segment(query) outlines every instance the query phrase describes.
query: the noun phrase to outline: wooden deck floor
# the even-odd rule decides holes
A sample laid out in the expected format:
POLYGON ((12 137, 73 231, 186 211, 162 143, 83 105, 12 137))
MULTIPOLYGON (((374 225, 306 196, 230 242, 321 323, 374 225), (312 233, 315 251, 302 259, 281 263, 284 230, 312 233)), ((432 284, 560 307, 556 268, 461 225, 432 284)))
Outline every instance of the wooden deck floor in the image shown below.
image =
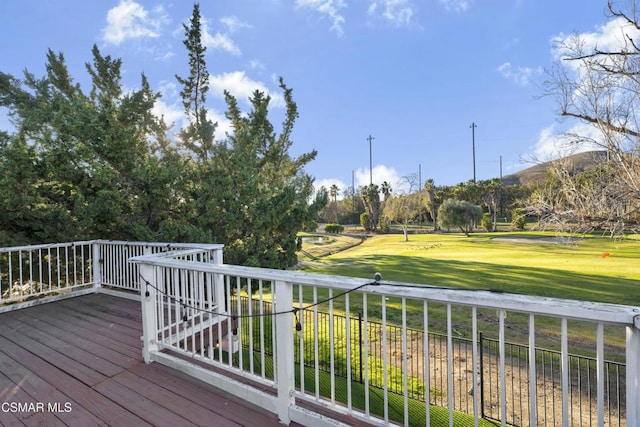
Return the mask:
POLYGON ((0 314, 0 426, 87 426, 100 425, 123 426, 183 426, 194 425, 217 426, 280 426, 275 415, 239 403, 219 390, 157 363, 146 365, 141 358, 141 316, 138 302, 99 293, 0 314))

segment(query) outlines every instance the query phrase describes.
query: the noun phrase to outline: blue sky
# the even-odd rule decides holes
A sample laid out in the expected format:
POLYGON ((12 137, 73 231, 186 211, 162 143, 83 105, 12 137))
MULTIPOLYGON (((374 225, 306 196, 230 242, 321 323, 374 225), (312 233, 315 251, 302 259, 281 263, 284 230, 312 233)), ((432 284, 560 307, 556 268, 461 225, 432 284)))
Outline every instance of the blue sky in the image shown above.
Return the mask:
MULTIPOLYGON (((300 113, 293 135, 292 155, 316 149, 319 156, 306 168, 320 186, 336 183, 342 191, 351 185, 353 175, 357 186, 369 183, 369 148, 368 135, 372 135, 373 183, 390 182, 393 188, 402 189, 402 177, 421 172, 422 182, 431 177, 437 184, 453 185, 473 178, 471 123, 475 123, 476 179, 499 177, 501 155, 504 176, 532 165, 522 160, 534 157, 545 160, 557 153, 553 135, 577 123, 558 123, 554 101, 541 96, 546 73, 554 61, 553 41, 575 32, 590 34, 596 44, 617 30, 605 13, 606 0, 219 0, 200 3, 205 25, 206 62, 212 79, 208 105, 211 117, 219 122, 219 139, 230 130, 225 120, 222 92, 226 88, 247 107, 246 99, 255 88, 272 94, 272 121, 277 124, 283 119, 282 96, 278 93, 277 76, 282 76, 292 91, 300 113)), ((188 68, 182 25, 191 15, 193 2, 134 0, 95 1, 77 0, 22 0, 0 2, 0 70, 21 78, 24 68, 42 77, 47 49, 64 53, 72 76, 88 90, 89 80, 84 64, 90 61, 92 44, 97 44, 103 54, 123 59, 123 83, 130 88, 138 88, 142 71, 146 74, 153 88, 164 95, 156 110, 178 126, 184 121, 175 74, 187 76, 188 68)), ((0 110, 0 129, 10 128, 6 110, 0 110)))

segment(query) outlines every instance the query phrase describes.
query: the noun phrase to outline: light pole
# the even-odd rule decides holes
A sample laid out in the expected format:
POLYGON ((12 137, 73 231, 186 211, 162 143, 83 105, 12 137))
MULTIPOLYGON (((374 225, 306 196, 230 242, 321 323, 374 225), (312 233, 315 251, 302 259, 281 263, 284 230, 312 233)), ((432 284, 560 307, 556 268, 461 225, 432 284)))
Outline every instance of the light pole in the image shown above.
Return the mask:
POLYGON ((370 135, 369 135, 367 139, 369 141, 370 155, 370 185, 372 185, 372 140, 375 139, 375 138, 370 135))
POLYGON ((475 152, 475 129, 477 126, 473 121, 470 127, 472 130, 472 145, 473 165, 473 182, 476 183, 476 173, 475 152))

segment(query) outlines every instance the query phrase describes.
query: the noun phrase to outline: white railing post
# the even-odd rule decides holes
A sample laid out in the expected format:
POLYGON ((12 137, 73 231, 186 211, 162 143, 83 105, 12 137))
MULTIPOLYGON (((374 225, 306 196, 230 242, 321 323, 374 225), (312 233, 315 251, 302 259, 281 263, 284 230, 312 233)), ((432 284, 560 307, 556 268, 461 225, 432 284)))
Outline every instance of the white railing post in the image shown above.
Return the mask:
POLYGON ((154 267, 144 263, 140 265, 140 277, 141 289, 140 293, 141 297, 143 339, 143 349, 142 354, 144 360, 147 364, 151 362, 151 353, 158 350, 157 339, 157 296, 156 289, 158 285, 155 280, 154 267))
MULTIPOLYGON (((225 307, 225 297, 224 276, 220 274, 214 274, 214 302, 216 305, 218 313, 222 313, 232 309, 230 307, 225 307)), ((212 263, 218 265, 223 264, 223 251, 222 248, 213 250, 212 263)))
POLYGON ((101 287, 102 277, 101 249, 101 245, 99 241, 93 241, 92 246, 93 271, 93 278, 94 284, 93 286, 96 291, 101 287))
POLYGON ((277 376, 277 414, 281 423, 288 425, 290 421, 289 409, 295 402, 294 396, 295 384, 294 353, 293 312, 289 310, 293 310, 293 288, 291 282, 275 281, 275 303, 274 313, 280 313, 275 316, 276 328, 276 338, 277 364, 276 368, 277 376))
POLYGON ((640 425, 640 315, 634 316, 634 325, 627 327, 626 340, 626 394, 627 426, 636 426, 640 425))

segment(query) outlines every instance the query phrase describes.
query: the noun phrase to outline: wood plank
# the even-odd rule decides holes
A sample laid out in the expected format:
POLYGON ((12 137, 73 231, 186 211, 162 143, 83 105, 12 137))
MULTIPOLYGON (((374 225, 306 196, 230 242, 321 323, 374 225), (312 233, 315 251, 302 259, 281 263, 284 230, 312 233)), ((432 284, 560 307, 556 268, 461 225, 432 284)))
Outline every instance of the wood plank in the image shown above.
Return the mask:
POLYGON ((140 306, 141 302, 117 297, 109 295, 98 294, 94 294, 82 300, 83 305, 92 308, 97 312, 115 315, 123 319, 126 319, 130 321, 134 324, 140 324, 142 319, 141 310, 140 306))
MULTIPOLYGON (((45 414, 41 412, 14 412, 16 413, 9 412, 0 414, 0 420, 5 426, 12 425, 20 426, 23 425, 41 425, 62 426, 66 425, 61 420, 54 416, 45 417, 45 414)), ((17 386, 8 378, 0 372, 0 402, 27 402, 36 403, 36 400, 17 386)), ((0 354, 0 363, 6 355, 0 354)))
MULTIPOLYGON (((28 312, 28 314, 39 319, 48 321, 63 329, 79 327, 97 335, 106 336, 114 341, 114 346, 118 347, 127 348, 139 352, 141 348, 141 321, 130 324, 131 328, 121 328, 111 327, 101 320, 91 316, 76 312, 75 310, 63 309, 57 304, 48 304, 43 306, 37 311, 28 312), (116 340, 119 344, 115 344, 116 340)), ((138 311, 140 311, 140 307, 134 306, 138 311)), ((78 300, 78 303, 82 303, 82 300, 78 300)))
POLYGON ((76 361, 89 367, 109 377, 115 375, 123 370, 123 368, 113 363, 87 351, 77 347, 71 346, 67 343, 59 339, 32 327, 30 325, 13 320, 5 323, 5 319, 3 316, 3 323, 6 327, 13 328, 15 332, 22 333, 55 350, 65 354, 76 361))
POLYGON ((73 410, 69 413, 29 413, 0 416, 0 425, 34 426, 51 425, 216 425, 232 426, 243 425, 280 426, 276 416, 253 407, 249 403, 238 400, 211 386, 160 364, 144 365, 141 356, 141 314, 139 302, 99 294, 82 296, 62 301, 0 314, 0 393, 11 389, 23 401, 62 403, 70 402, 73 410), (128 358, 126 368, 110 362, 104 352, 121 363, 128 358), (21 387, 16 386, 16 381, 21 381, 21 387))
MULTIPOLYGON (((102 306, 97 305, 90 302, 86 303, 84 299, 79 299, 83 297, 78 297, 61 301, 57 303, 65 307, 66 308, 98 318, 114 326, 129 328, 130 330, 137 320, 129 317, 131 316, 124 316, 116 314, 112 314, 104 310, 102 306)), ((137 333, 141 334, 141 326, 137 333)), ((107 297, 114 298, 114 297, 107 296, 107 297)))
MULTIPOLYGON (((135 390, 144 390, 144 396, 153 401, 160 404, 167 409, 181 416, 196 425, 214 425, 217 427, 237 427, 241 425, 234 422, 208 409, 205 405, 200 405, 185 397, 177 390, 173 390, 159 385, 131 372, 125 371, 112 378, 113 380, 130 389, 135 390)), ((194 388, 192 384, 191 389, 194 388)))
POLYGON ((5 427, 22 427, 26 425, 18 419, 13 413, 7 412, 9 413, 5 412, 0 416, 0 426, 5 427))
POLYGON ((29 370, 48 383, 54 386, 74 402, 71 410, 75 411, 77 405, 95 416, 109 425, 144 425, 145 423, 138 417, 74 378, 54 365, 5 339, 0 337, 0 347, 3 353, 29 367, 29 370))
POLYGON ((97 328, 95 333, 98 333, 111 336, 112 338, 132 346, 141 346, 141 341, 140 337, 142 336, 141 323, 138 325, 132 325, 127 328, 121 327, 105 321, 92 315, 80 312, 74 309, 70 309, 67 307, 61 307, 57 304, 51 309, 64 313, 65 317, 69 319, 77 319, 77 321, 87 325, 88 327, 97 328))
POLYGON ((242 425, 280 426, 275 414, 269 413, 257 408, 249 407, 247 402, 240 402, 216 388, 210 385, 197 380, 187 375, 163 365, 156 363, 148 364, 141 364, 131 369, 131 371, 155 383, 179 392, 182 396, 191 401, 206 406, 212 411, 242 425), (194 388, 194 382, 198 386, 194 388))
POLYGON ((28 315, 22 315, 18 313, 14 317, 15 320, 31 326, 35 329, 52 337, 56 337, 67 344, 84 350, 125 369, 138 362, 134 357, 125 355, 112 349, 106 345, 100 343, 100 336, 93 334, 88 340, 74 332, 70 332, 59 328, 52 324, 50 318, 42 319, 35 319, 28 315))
POLYGON ((65 354, 52 349, 22 333, 16 332, 12 330, 0 329, 0 336, 4 337, 24 349, 46 360, 55 361, 55 365, 60 369, 72 376, 84 384, 91 386, 97 384, 108 377, 70 358, 65 354))
POLYGON ((55 387, 42 379, 38 374, 33 372, 28 368, 10 357, 4 351, 0 352, 5 355, 2 359, 2 370, 4 375, 8 378, 19 388, 40 403, 48 407, 49 404, 59 404, 64 408, 66 404, 71 405, 72 410, 68 412, 43 412, 47 420, 57 418, 67 425, 90 426, 102 426, 104 423, 55 387))
POLYGON ((88 341, 94 342, 116 351, 121 354, 131 358, 135 358, 139 359, 142 351, 142 343, 138 339, 138 346, 136 347, 112 338, 112 335, 117 335, 117 329, 112 329, 108 330, 109 334, 102 333, 105 331, 98 331, 95 325, 80 321, 74 317, 68 316, 63 311, 58 311, 54 316, 47 317, 47 323, 58 328, 66 333, 74 334, 88 341))
POLYGON ((138 391, 134 391, 120 384, 112 379, 108 379, 103 382, 95 386, 94 389, 123 407, 134 413, 141 418, 152 425, 159 426, 163 425, 170 426, 185 426, 194 424, 183 417, 171 412, 162 405, 152 401, 138 391))

